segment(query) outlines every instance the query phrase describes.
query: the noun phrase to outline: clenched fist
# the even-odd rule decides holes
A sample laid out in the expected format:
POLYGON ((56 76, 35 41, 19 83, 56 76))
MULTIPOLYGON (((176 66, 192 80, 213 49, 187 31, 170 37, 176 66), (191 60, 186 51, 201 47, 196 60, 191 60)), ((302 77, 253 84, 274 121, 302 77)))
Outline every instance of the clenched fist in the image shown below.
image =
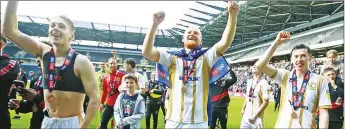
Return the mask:
POLYGON ((163 21, 165 17, 165 13, 161 11, 160 12, 154 13, 153 16, 153 21, 155 24, 159 24, 163 21))
POLYGON ((290 32, 286 32, 282 31, 283 32, 279 32, 275 40, 275 43, 276 41, 279 45, 290 39, 290 32))
POLYGON ((229 14, 234 15, 236 15, 237 16, 239 12, 240 8, 239 4, 233 1, 228 1, 228 8, 227 9, 229 14))

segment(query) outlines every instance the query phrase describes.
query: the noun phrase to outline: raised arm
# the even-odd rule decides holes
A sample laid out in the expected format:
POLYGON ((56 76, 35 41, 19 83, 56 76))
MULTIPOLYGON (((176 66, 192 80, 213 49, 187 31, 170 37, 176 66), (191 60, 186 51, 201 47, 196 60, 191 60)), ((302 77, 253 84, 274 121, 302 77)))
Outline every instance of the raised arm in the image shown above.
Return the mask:
POLYGON ((8 1, 7 8, 6 6, 5 12, 3 18, 1 22, 2 22, 2 31, 6 37, 19 47, 24 50, 28 52, 33 55, 40 57, 42 56, 42 52, 44 47, 46 48, 50 48, 49 46, 34 40, 34 39, 27 35, 23 33, 18 30, 17 10, 18 5, 18 1, 8 1))
POLYGON ((163 12, 158 12, 154 14, 153 15, 153 22, 150 28, 145 37, 142 50, 142 55, 149 59, 150 60, 154 62, 158 62, 159 60, 160 55, 158 50, 153 46, 155 37, 156 35, 156 31, 158 27, 159 24, 163 21, 165 17, 165 13, 163 12))
POLYGON ((88 58, 82 55, 79 55, 76 60, 77 60, 76 66, 77 65, 80 78, 84 86, 85 91, 86 93, 89 97, 90 98, 89 103, 86 110, 86 114, 85 118, 80 125, 81 125, 81 128, 86 128, 89 126, 93 119, 95 117, 99 107, 100 103, 99 87, 97 86, 97 82, 95 76, 95 69, 93 65, 91 63, 88 58))
POLYGON ((225 52, 230 46, 234 38, 236 30, 237 18, 239 11, 240 7, 239 6, 236 2, 230 1, 228 3, 228 10, 229 14, 227 24, 221 39, 216 45, 217 45, 218 54, 223 55, 225 52))
POLYGON ((290 39, 290 33, 288 32, 279 32, 275 40, 268 49, 265 53, 263 57, 262 55, 261 58, 257 61, 255 65, 259 71, 261 71, 267 75, 271 78, 273 78, 277 73, 277 69, 273 68, 269 66, 268 67, 269 62, 271 59, 274 53, 278 47, 278 46, 282 44, 286 41, 290 39))

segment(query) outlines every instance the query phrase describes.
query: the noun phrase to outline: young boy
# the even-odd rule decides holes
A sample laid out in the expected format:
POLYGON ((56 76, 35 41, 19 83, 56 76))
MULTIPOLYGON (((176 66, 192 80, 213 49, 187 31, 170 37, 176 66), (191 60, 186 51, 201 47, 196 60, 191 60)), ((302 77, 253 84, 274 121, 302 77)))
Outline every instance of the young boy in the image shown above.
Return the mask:
POLYGON ((125 83, 124 85, 128 90, 129 91, 120 94, 117 99, 114 108, 114 115, 116 123, 116 128, 121 129, 129 129, 140 128, 140 120, 144 118, 145 116, 145 101, 143 97, 137 93, 135 91, 137 86, 138 88, 138 81, 136 76, 134 75, 128 74, 123 77, 125 83))

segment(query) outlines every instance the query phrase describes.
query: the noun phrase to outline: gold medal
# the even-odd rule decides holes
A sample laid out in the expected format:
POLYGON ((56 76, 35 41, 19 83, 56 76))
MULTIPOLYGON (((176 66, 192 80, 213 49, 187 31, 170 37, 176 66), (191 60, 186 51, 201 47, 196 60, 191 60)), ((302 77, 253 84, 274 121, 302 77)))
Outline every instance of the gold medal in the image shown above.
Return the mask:
POLYGON ((49 95, 47 99, 48 99, 48 101, 53 103, 54 102, 56 101, 56 97, 55 96, 51 94, 52 95, 49 95))
POLYGON ((186 93, 186 88, 184 86, 182 89, 183 94, 184 93, 186 93))
POLYGON ((296 119, 297 118, 297 114, 294 112, 292 112, 291 115, 292 118, 296 119))

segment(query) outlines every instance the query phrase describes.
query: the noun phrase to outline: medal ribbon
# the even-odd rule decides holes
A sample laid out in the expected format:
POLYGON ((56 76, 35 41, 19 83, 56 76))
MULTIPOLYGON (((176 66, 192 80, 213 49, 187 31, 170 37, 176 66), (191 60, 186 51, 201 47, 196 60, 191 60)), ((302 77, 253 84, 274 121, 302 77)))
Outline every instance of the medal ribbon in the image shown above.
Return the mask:
POLYGON ((38 78, 38 79, 35 83, 37 94, 41 94, 41 89, 39 88, 43 86, 41 86, 42 78, 42 73, 38 78))
POLYGON ((250 88, 249 97, 253 97, 254 92, 258 83, 259 83, 262 78, 262 75, 261 75, 258 80, 257 80, 255 85, 253 89, 253 82, 250 88))
POLYGON ((118 70, 115 75, 114 79, 111 83, 110 78, 110 74, 108 77, 108 79, 107 79, 111 88, 111 90, 114 90, 115 89, 115 85, 117 82, 116 77, 117 79, 118 74, 118 70))
POLYGON ((304 77, 304 79, 301 86, 300 91, 297 91, 297 81, 296 70, 294 70, 293 73, 291 80, 292 82, 292 96, 291 100, 293 100, 293 101, 292 103, 289 99, 291 105, 293 106, 294 110, 297 110, 297 108, 304 108, 304 107, 301 102, 302 102, 303 98, 306 88, 307 85, 310 78, 310 74, 311 74, 310 70, 307 71, 304 77))
MULTIPOLYGON (((191 74, 195 72, 194 68, 196 63, 196 59, 200 56, 201 47, 199 47, 193 50, 188 54, 184 54, 186 55, 182 56, 183 64, 183 81, 185 85, 188 81, 188 78, 191 74), (190 65, 188 67, 188 61, 191 61, 190 65)), ((185 53, 187 52, 183 49, 182 52, 185 53)))
POLYGON ((76 52, 71 48, 69 49, 63 64, 60 68, 60 70, 56 71, 55 70, 55 65, 56 59, 55 54, 53 48, 50 51, 51 54, 49 58, 48 71, 49 71, 48 74, 49 75, 48 80, 48 89, 50 93, 52 92, 56 85, 56 83, 59 77, 59 74, 65 70, 70 64, 71 63, 71 59, 73 55, 76 52), (58 75, 56 77, 56 79, 54 75, 58 75))

